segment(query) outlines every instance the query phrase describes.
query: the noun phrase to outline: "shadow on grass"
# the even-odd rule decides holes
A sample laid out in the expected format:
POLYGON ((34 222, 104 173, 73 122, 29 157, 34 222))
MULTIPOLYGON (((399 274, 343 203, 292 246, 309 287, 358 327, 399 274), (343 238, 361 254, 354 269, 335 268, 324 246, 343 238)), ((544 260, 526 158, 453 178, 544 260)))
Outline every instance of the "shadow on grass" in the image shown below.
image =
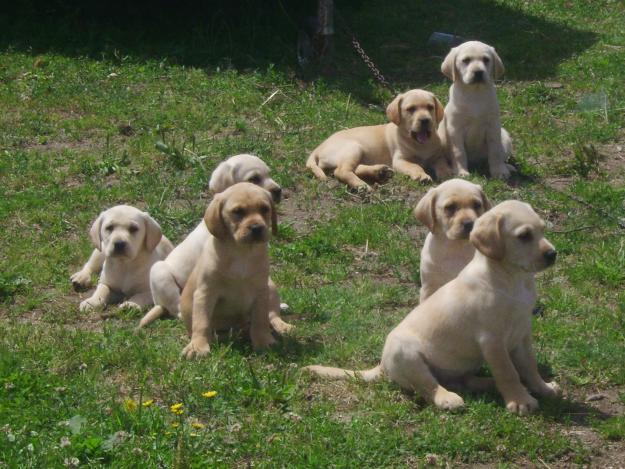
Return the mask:
MULTIPOLYGON (((27 0, 0 7, 0 47, 30 54, 54 53, 70 57, 81 56, 114 62, 158 61, 167 64, 203 67, 210 71, 219 66, 245 71, 249 69, 266 69, 271 64, 291 75, 301 72, 296 59, 296 46, 298 31, 306 18, 315 14, 317 1, 271 0, 261 2, 242 0, 235 2, 154 0, 150 2, 84 2, 76 0, 27 0)), ((537 80, 554 76, 559 63, 591 46, 596 40, 595 34, 524 13, 518 9, 485 0, 442 0, 434 7, 428 2, 413 1, 387 2, 380 0, 345 0, 337 3, 335 47, 326 78, 332 85, 362 98, 371 98, 373 76, 353 50, 347 27, 356 33, 364 48, 388 79, 399 89, 446 81, 440 72, 440 63, 448 48, 433 50, 426 46, 429 35, 435 31, 454 33, 468 39, 478 39, 495 46, 506 64, 508 80, 537 80)))

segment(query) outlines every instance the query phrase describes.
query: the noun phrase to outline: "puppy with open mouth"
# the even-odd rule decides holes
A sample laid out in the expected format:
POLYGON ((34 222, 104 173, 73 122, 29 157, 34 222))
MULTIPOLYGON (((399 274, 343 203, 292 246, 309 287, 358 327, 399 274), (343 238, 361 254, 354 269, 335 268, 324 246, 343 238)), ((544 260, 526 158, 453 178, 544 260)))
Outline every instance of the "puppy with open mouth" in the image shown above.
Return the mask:
POLYGON ((307 166, 320 180, 327 179, 326 172, 332 171, 337 179, 355 189, 372 190, 366 181, 382 183, 389 179, 395 170, 420 182, 431 182, 432 178, 426 173, 425 169, 434 169, 437 178, 444 178, 450 174, 451 168, 442 150, 438 131, 439 123, 443 118, 443 106, 433 94, 427 91, 416 89, 398 95, 387 107, 386 113, 390 123, 382 125, 361 127, 339 131, 328 138, 312 152, 307 162, 307 166))
POLYGON ((420 263, 420 275, 421 279, 420 302, 424 301, 442 286, 455 278, 474 256, 475 248, 469 241, 469 236, 478 217, 492 207, 481 186, 469 182, 462 179, 451 179, 428 191, 417 205, 414 211, 415 217, 429 229, 421 252, 420 263))
POLYGON ((207 239, 195 266, 182 292, 180 300, 180 312, 191 339, 182 352, 183 356, 190 358, 202 356, 210 352, 210 344, 216 332, 231 329, 248 330, 254 348, 266 347, 275 342, 272 335, 269 316, 270 306, 270 288, 268 242, 271 234, 277 231, 277 215, 270 193, 254 184, 244 182, 233 185, 215 196, 207 208, 204 219, 210 235, 207 239))

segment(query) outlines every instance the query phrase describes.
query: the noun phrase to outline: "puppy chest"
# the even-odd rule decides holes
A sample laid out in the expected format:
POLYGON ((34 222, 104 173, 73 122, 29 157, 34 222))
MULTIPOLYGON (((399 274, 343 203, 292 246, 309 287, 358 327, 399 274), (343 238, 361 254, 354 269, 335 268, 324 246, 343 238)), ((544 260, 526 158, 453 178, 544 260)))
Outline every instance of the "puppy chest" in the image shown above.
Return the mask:
POLYGON ((215 315, 221 317, 249 316, 259 293, 257 289, 251 287, 242 282, 238 285, 230 285, 230 288, 224 288, 219 294, 219 299, 215 307, 215 315))

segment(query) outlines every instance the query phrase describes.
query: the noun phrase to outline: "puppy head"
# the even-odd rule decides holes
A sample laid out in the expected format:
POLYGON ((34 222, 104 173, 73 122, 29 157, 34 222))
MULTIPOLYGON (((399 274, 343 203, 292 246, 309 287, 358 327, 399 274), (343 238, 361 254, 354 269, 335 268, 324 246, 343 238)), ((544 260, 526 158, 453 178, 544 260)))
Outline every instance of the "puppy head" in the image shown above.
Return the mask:
POLYGON ((483 213, 491 208, 491 204, 480 186, 461 179, 451 179, 434 188, 430 189, 417 205, 414 212, 416 218, 428 227, 433 234, 442 234, 450 240, 468 239, 475 222, 483 213))
POLYGON ((493 47, 478 41, 468 41, 454 48, 452 48, 442 63, 441 70, 444 75, 456 82, 461 82, 468 85, 475 84, 492 83, 493 80, 501 77, 504 72, 504 67, 502 61, 493 47))
POLYGON ((398 126, 415 141, 420 144, 424 144, 428 142, 438 127, 438 123, 442 120, 444 112, 443 106, 433 93, 423 90, 415 89, 399 95, 387 106, 387 116, 389 120, 398 126))
POLYGON ((226 240, 230 239, 239 244, 265 243, 269 240, 270 232, 275 235, 277 231, 277 215, 272 197, 268 191, 248 182, 242 182, 234 185, 215 196, 207 208, 204 219, 208 229, 212 235, 221 240, 226 240))
POLYGON ((94 222, 90 230, 90 235, 93 245, 104 253, 106 257, 134 259, 143 248, 149 252, 153 251, 161 240, 162 234, 160 226, 150 215, 131 206, 119 205, 102 212, 94 222))
POLYGON ((544 223, 528 204, 512 200, 500 203, 478 220, 471 234, 470 240, 480 252, 486 256, 499 261, 504 262, 526 272, 538 272, 550 266, 555 262, 556 256, 555 248, 544 236, 544 223))
POLYGON ((231 157, 219 164, 212 174, 209 183, 209 189, 215 193, 219 193, 231 186, 240 182, 249 182, 265 189, 271 193, 274 202, 279 203, 281 199, 282 191, 281 187, 270 177, 270 171, 268 166, 259 158, 250 154, 239 154, 231 157))

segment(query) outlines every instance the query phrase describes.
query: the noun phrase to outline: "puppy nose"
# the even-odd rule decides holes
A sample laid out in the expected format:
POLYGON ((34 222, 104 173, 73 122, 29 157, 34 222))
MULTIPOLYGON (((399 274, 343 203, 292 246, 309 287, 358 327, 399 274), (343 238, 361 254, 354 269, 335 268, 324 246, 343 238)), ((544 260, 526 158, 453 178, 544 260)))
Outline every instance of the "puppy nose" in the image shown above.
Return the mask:
POLYGON ((113 243, 114 251, 114 252, 119 253, 124 251, 126 247, 126 242, 124 241, 116 241, 113 243))
POLYGON ((275 188, 270 191, 271 192, 272 198, 275 203, 279 203, 281 200, 282 194, 282 190, 279 186, 278 188, 275 188))
POLYGON ((419 118, 419 121, 422 127, 423 127, 429 124, 431 120, 430 118, 426 117, 421 117, 423 118, 419 118))
POLYGON ((484 72, 480 70, 474 72, 474 80, 477 81, 482 81, 484 77, 484 72))
POLYGON ((462 222, 463 228, 465 232, 470 233, 472 230, 474 225, 474 221, 472 220, 466 220, 462 222))
POLYGON ((253 236, 255 237, 259 237, 263 235, 264 233, 264 226, 260 224, 255 224, 251 225, 250 230, 253 236))
POLYGON ((546 251, 543 255, 548 264, 550 265, 554 263, 556 259, 557 254, 556 250, 552 249, 546 251))

